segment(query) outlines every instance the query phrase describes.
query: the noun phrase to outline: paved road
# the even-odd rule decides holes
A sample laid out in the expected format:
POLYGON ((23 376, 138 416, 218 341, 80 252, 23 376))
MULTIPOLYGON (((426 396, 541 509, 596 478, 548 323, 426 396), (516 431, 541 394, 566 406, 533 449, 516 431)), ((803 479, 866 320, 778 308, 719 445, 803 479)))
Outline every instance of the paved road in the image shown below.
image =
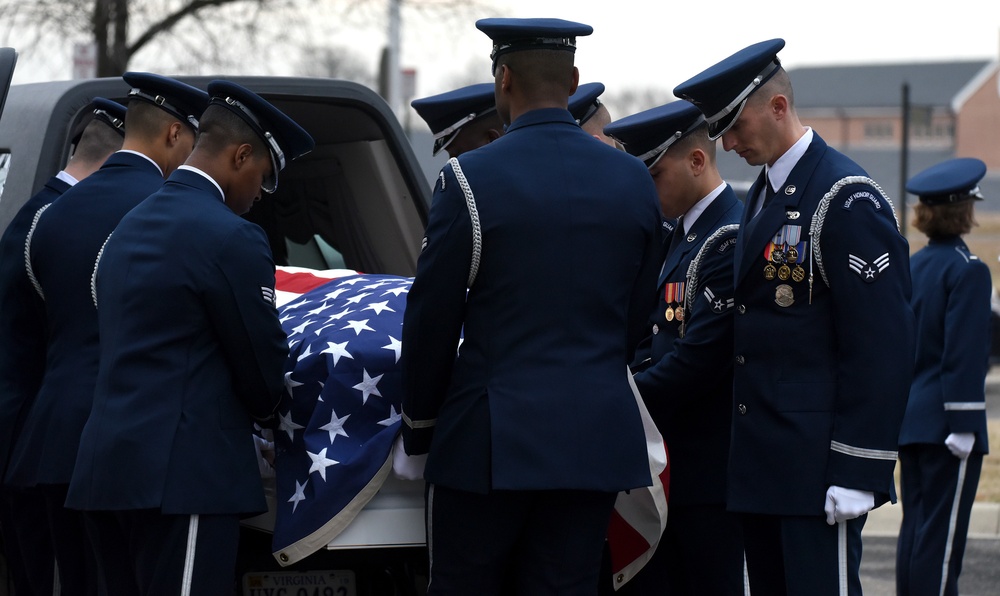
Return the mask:
POLYGON ((986 409, 988 418, 1000 418, 1000 365, 995 365, 991 370, 986 380, 986 409))
MULTIPOLYGON (((1000 593, 1000 538, 969 539, 965 554, 962 573, 959 579, 960 595, 965 596, 995 596, 1000 593)), ((889 536, 864 537, 864 550, 861 569, 862 583, 865 596, 896 596, 895 587, 895 562, 896 538, 889 536)))

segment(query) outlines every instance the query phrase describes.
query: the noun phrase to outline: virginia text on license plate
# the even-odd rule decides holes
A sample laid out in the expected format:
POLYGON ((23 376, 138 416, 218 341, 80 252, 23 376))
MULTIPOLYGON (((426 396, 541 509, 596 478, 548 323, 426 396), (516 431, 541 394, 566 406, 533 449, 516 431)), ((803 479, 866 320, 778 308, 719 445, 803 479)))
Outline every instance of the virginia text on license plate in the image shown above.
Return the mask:
POLYGON ((243 576, 243 596, 356 596, 356 585, 354 572, 349 570, 330 571, 272 572, 249 572, 243 576))

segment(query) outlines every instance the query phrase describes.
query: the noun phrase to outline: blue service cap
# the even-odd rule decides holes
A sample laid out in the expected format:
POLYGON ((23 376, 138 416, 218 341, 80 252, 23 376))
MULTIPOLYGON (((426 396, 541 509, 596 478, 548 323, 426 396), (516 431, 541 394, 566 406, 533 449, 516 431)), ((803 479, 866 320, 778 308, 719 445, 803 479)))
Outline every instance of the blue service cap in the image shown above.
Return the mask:
POLYGON ((550 49, 576 52, 576 37, 589 35, 594 31, 590 25, 554 18, 487 18, 476 21, 476 27, 491 38, 494 43, 490 57, 495 71, 497 59, 501 55, 514 51, 537 49, 550 49))
POLYGON ((285 166, 287 161, 293 160, 311 151, 316 143, 310 134, 289 117, 255 93, 233 82, 224 80, 216 80, 209 83, 207 87, 208 93, 211 97, 210 105, 220 106, 238 115, 258 134, 268 147, 273 167, 273 179, 266 180, 262 188, 265 192, 272 193, 277 189, 278 174, 285 166))
POLYGON ((124 136, 125 128, 125 119, 127 108, 117 102, 101 97, 94 97, 92 101, 93 107, 94 118, 105 123, 121 135, 124 136))
POLYGON ((568 109, 576 120, 579 125, 585 124, 597 111, 601 104, 599 97, 605 90, 605 86, 602 83, 596 82, 578 85, 576 92, 569 99, 568 109))
POLYGON ((776 73, 781 64, 776 54, 786 45, 784 39, 772 39, 746 47, 674 88, 675 96, 690 101, 700 109, 709 124, 709 139, 715 140, 722 136, 739 117, 749 96, 776 73))
POLYGON ((468 86, 444 93, 411 101, 411 105, 428 125, 434 136, 433 154, 435 155, 445 148, 454 140, 465 125, 496 111, 494 83, 483 83, 468 86))
POLYGON ((123 80, 132 87, 128 93, 129 100, 141 100, 161 108, 182 122, 186 123, 197 133, 198 121, 208 104, 208 95, 201 90, 171 78, 152 73, 142 72, 127 72, 122 75, 123 80))
POLYGON ((918 196, 920 202, 929 205, 949 204, 970 200, 984 200, 978 184, 985 175, 987 168, 984 162, 975 158, 956 158, 932 166, 911 177, 906 186, 907 191, 918 196))
POLYGON ((619 142, 628 153, 640 159, 650 168, 666 153, 667 149, 681 139, 690 134, 705 122, 705 118, 697 107, 687 101, 675 101, 665 105, 646 110, 611 123, 604 128, 604 133, 619 142))

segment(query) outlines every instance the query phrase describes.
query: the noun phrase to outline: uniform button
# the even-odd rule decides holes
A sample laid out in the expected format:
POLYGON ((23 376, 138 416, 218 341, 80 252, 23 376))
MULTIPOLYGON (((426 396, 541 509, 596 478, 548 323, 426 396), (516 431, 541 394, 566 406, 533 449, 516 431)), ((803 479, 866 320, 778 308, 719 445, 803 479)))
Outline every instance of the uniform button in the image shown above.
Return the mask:
POLYGON ((738 314, 745 314, 746 310, 746 309, 745 305, 741 304, 737 307, 738 314))
POLYGON ((739 404, 738 407, 739 412, 741 415, 745 415, 747 410, 746 406, 743 404, 739 404))
POLYGON ((736 363, 742 366, 745 362, 744 356, 740 355, 736 356, 736 363))

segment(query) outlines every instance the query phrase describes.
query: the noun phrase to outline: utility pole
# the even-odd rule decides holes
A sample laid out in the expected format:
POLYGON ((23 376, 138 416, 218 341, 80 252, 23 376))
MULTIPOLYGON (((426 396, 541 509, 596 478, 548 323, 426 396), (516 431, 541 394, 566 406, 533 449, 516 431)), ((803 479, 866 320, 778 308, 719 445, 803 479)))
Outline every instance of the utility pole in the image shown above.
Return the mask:
POLYGON ((902 84, 902 96, 901 100, 902 108, 902 121, 900 163, 900 199, 901 213, 900 226, 902 235, 906 238, 907 232, 907 211, 906 198, 907 196, 906 185, 908 178, 908 151, 909 147, 910 109, 909 85, 907 81, 902 84))
POLYGON ((402 100, 400 61, 401 35, 401 20, 400 11, 402 0, 389 0, 388 31, 388 46, 386 70, 387 93, 385 97, 390 109, 399 118, 402 100))

